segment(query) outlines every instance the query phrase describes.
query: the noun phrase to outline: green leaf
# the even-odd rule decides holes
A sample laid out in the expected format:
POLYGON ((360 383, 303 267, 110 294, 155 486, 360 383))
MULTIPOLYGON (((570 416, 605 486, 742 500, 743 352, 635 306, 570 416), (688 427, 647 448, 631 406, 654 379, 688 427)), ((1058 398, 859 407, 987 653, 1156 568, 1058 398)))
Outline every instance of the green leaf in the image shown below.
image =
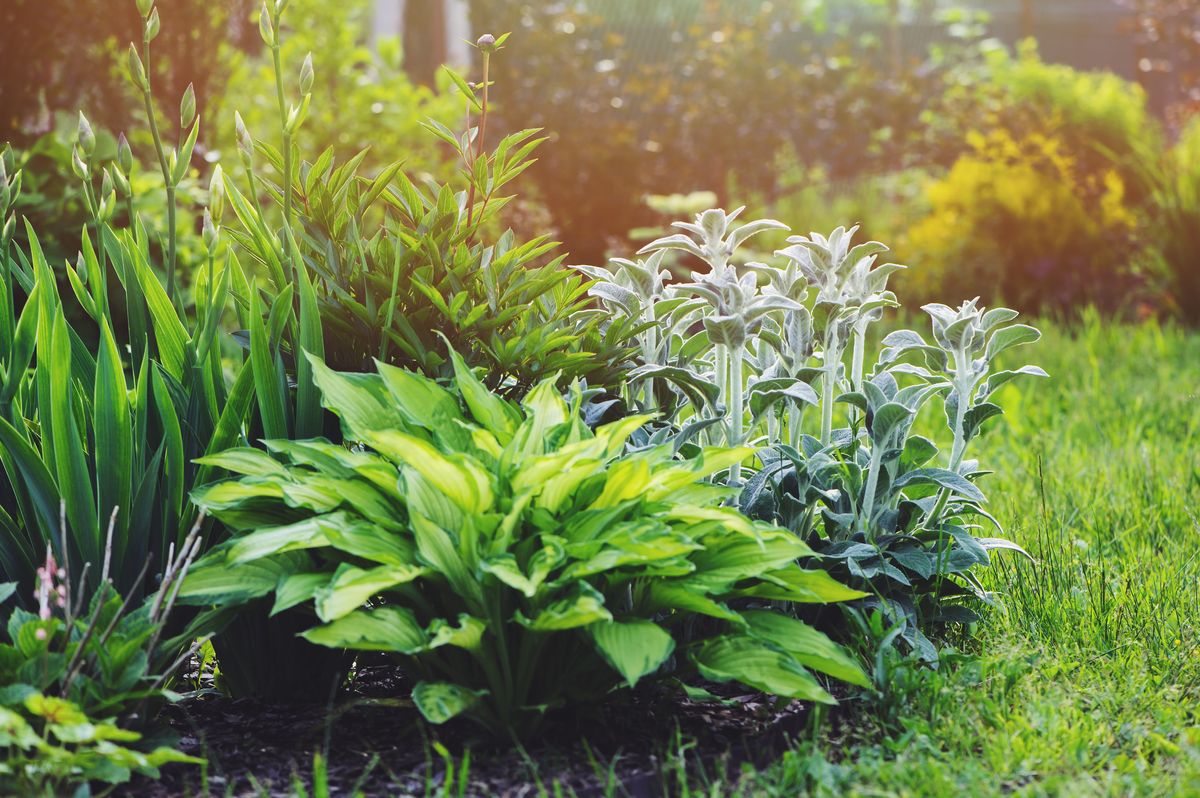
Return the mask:
POLYGON ((316 594, 316 609, 318 617, 323 621, 333 621, 364 605, 371 598, 395 586, 408 583, 425 573, 425 569, 411 565, 391 566, 380 566, 370 569, 363 569, 343 563, 338 569, 331 581, 316 594))
POLYGON ((985 358, 989 362, 1002 352, 1014 347, 1034 342, 1041 338, 1041 333, 1036 328, 1022 324, 1016 324, 998 329, 992 333, 987 343, 985 358))
POLYGON ((301 635, 310 642, 328 647, 372 651, 388 651, 409 654, 422 650, 427 642, 426 635, 411 611, 401 607, 387 606, 371 610, 358 610, 325 625, 312 628, 301 635))
POLYGON ((674 650, 675 644, 670 634, 659 626, 649 621, 638 621, 621 623, 609 621, 588 626, 587 631, 600 652, 609 663, 625 680, 629 687, 633 687, 643 677, 655 671, 664 663, 674 650))
POLYGON ((521 420, 519 411, 501 398, 493 394, 478 380, 459 354, 447 344, 455 375, 455 382, 475 420, 486 429, 493 434, 502 446, 509 444, 521 420))
POLYGON ((314 379, 321 391, 323 405, 341 419, 345 431, 349 440, 362 441, 373 431, 408 428, 394 405, 394 401, 378 375, 366 374, 349 374, 332 371, 316 356, 309 355, 308 359, 313 368, 314 379))
POLYGON ((571 596, 551 603, 529 620, 519 612, 514 616, 517 621, 530 630, 543 632, 560 631, 589 625, 601 621, 612 621, 612 615, 604 605, 604 598, 600 593, 585 582, 576 582, 571 596))
POLYGON ((423 681, 414 686, 412 696, 414 703, 425 719, 434 724, 441 724, 471 709, 485 693, 447 682, 427 682, 423 681))
POLYGON ((985 498, 983 493, 972 483, 960 475, 946 469, 936 468, 922 468, 905 473, 893 482, 893 487, 897 489, 916 484, 934 484, 977 502, 984 502, 985 498))
POLYGON ((848 683, 864 687, 870 687, 870 680, 859 665, 839 646, 823 633, 797 619, 767 610, 748 610, 742 614, 749 623, 751 633, 778 646, 786 651, 801 664, 815 670, 823 672, 848 683))
POLYGON ((278 372, 264 320, 265 311, 259 293, 252 283, 251 288, 251 307, 249 320, 250 336, 250 361, 252 365, 255 388, 264 434, 269 438, 285 438, 289 436, 284 405, 285 381, 278 372))
POLYGON ((850 588, 837 581, 825 570, 809 570, 793 566, 779 570, 767 572, 759 575, 762 582, 752 587, 738 591, 736 595, 782 601, 788 601, 802 603, 832 603, 863 598, 869 594, 850 588))
POLYGON ((114 507, 119 509, 114 531, 114 541, 124 541, 132 510, 131 503, 133 464, 132 422, 128 397, 128 387, 119 353, 107 319, 101 319, 100 336, 93 410, 93 422, 96 451, 97 510, 102 523, 107 525, 114 507))
POLYGON ((692 652, 692 658, 703 676, 714 681, 735 681, 777 696, 803 699, 825 704, 837 704, 836 700, 825 691, 811 674, 790 655, 776 647, 750 635, 730 635, 706 641, 692 652))
POLYGON ((386 457, 403 463, 421 475, 431 486, 451 500, 462 511, 469 514, 478 514, 490 510, 495 500, 488 472, 472 458, 461 454, 445 455, 429 442, 399 431, 386 429, 375 432, 367 432, 363 440, 386 457))

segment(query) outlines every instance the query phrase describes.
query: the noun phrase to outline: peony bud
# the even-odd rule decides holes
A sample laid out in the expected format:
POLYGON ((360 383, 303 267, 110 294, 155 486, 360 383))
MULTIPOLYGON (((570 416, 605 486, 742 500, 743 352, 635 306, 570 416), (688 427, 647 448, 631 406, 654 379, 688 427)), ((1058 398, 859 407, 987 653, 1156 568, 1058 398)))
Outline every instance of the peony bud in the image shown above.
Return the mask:
POLYGON ((482 34, 477 40, 476 46, 483 52, 490 53, 494 51, 496 47, 496 38, 491 34, 482 34))

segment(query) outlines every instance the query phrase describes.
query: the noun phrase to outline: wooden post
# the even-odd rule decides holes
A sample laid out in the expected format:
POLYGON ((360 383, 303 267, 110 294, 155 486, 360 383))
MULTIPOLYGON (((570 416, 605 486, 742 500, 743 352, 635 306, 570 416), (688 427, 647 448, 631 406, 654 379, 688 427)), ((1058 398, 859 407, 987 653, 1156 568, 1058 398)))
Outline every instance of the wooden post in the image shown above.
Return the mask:
POLYGON ((1034 5, 1034 0, 1021 0, 1020 27, 1020 35, 1022 39, 1027 38, 1034 37, 1036 32, 1034 5))
POLYGON ((406 68, 415 81, 433 86, 437 69, 446 61, 446 24, 444 0, 411 0, 404 5, 403 40, 406 68))

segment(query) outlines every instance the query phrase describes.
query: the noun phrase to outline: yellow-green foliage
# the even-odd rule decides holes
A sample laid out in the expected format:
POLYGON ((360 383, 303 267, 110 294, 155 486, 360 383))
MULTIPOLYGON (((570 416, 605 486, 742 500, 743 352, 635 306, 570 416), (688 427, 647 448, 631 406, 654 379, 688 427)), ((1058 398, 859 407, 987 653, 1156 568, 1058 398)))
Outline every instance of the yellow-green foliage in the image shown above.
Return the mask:
POLYGON ((910 229, 905 253, 913 266, 905 290, 927 296, 934 292, 955 294, 985 291, 1019 305, 1064 305, 1083 300, 1103 302, 1120 298, 1120 292, 1109 293, 1121 284, 1135 246, 1132 235, 1138 219, 1127 203, 1126 183, 1115 167, 1092 169, 1057 136, 1034 132, 1019 137, 1002 128, 987 134, 969 133, 970 152, 960 157, 945 177, 931 181, 926 190, 931 212, 910 229))

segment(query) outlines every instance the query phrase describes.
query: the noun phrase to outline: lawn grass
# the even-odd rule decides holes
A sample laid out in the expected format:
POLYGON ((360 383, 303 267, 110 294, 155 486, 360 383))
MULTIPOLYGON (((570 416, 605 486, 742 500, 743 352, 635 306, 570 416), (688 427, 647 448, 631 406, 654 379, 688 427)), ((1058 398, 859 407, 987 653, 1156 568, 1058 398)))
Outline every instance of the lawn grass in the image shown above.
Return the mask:
POLYGON ((1169 325, 1122 326, 1089 316, 1069 327, 1045 324, 1045 341, 1023 354, 1049 371, 1053 379, 1012 385, 999 398, 1008 416, 977 443, 974 455, 997 472, 984 482, 993 510, 1011 538, 1027 548, 1037 562, 1032 567, 1009 556, 984 576, 1003 601, 963 644, 971 653, 953 657, 937 672, 892 661, 885 696, 830 736, 828 728, 801 742, 770 768, 699 786, 700 794, 766 796, 807 794, 879 796, 1012 795, 1200 795, 1200 447, 1200 335, 1169 325))

